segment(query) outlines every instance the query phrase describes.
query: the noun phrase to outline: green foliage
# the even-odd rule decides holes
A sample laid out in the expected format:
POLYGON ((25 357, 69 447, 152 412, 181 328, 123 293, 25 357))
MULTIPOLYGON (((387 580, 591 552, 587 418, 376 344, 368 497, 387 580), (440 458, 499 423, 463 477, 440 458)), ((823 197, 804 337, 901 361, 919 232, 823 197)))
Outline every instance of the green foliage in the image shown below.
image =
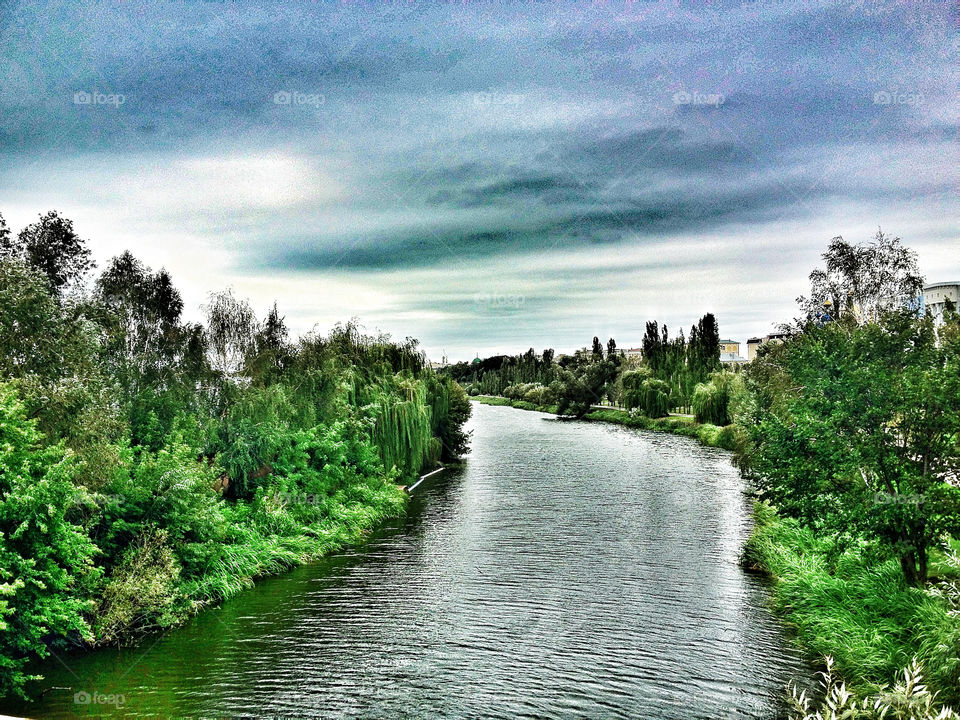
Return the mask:
POLYGON ((93 295, 63 293, 86 270, 86 248, 54 244, 49 266, 39 262, 37 238, 71 240, 69 222, 50 215, 13 242, 0 217, 0 695, 25 691, 26 664, 56 643, 124 643, 144 632, 175 625, 192 612, 241 590, 258 578, 362 540, 378 523, 403 512, 407 497, 397 482, 467 451, 470 400, 457 382, 429 371, 416 341, 363 336, 353 324, 338 326, 327 336, 309 335, 292 344, 276 305, 260 324, 248 305, 228 292, 214 295, 208 307, 209 328, 181 322, 182 300, 166 271, 152 272, 128 252, 114 259, 96 282, 93 295))
POLYGON ((32 376, 47 377, 52 373, 59 373, 66 359, 64 341, 69 332, 69 324, 49 291, 44 277, 21 261, 14 259, 0 259, 0 368, 4 378, 20 378, 32 376))
POLYGON ((654 378, 648 378, 641 383, 637 396, 637 409, 646 416, 653 418, 665 417, 669 414, 670 404, 670 387, 665 381, 654 378))
POLYGON ((102 590, 94 631, 98 644, 111 644, 130 637, 137 632, 168 627, 178 620, 176 609, 180 571, 179 565, 167 541, 167 532, 147 526, 137 537, 124 553, 102 590))
POLYGON ((862 692, 874 692, 894 679, 895 674, 915 657, 927 664, 929 677, 949 702, 957 702, 960 685, 960 631, 948 605, 935 595, 905 584, 897 558, 875 554, 861 541, 843 548, 832 538, 817 533, 793 520, 780 518, 771 506, 759 502, 755 508, 755 526, 744 552, 745 563, 769 573, 778 580, 774 588, 775 606, 797 630, 799 641, 813 653, 834 658, 838 672, 862 692))
POLYGON ((552 397, 556 398, 557 414, 581 418, 589 412, 594 404, 601 404, 612 389, 618 370, 618 363, 610 359, 603 359, 583 353, 577 355, 569 368, 559 372, 559 379, 550 384, 550 390, 552 397))
POLYGON ((634 370, 627 370, 622 372, 618 380, 620 387, 621 402, 627 410, 632 410, 640 407, 642 400, 642 386, 644 382, 652 377, 652 371, 646 367, 642 367, 634 370))
POLYGON ((939 706, 936 695, 923 682, 923 666, 915 659, 901 671, 902 676, 889 690, 885 687, 876 694, 868 697, 861 697, 847 689, 846 685, 835 676, 833 658, 826 657, 827 670, 821 673, 822 698, 818 708, 812 708, 813 701, 805 691, 799 692, 793 684, 789 687, 794 714, 791 720, 883 720, 888 717, 903 720, 954 720, 959 717, 951 708, 939 706))
POLYGON ((444 398, 441 408, 439 402, 434 403, 432 415, 436 427, 435 432, 441 446, 440 458, 446 461, 456 460, 469 452, 469 434, 462 431, 473 410, 468 397, 461 385, 449 378, 440 378, 435 381, 443 386, 431 394, 435 398, 444 398))
POLYGON ((90 251, 74 230, 72 221, 62 217, 54 210, 40 216, 38 221, 22 229, 14 242, 8 232, 0 233, 0 259, 16 258, 24 262, 31 268, 44 276, 53 295, 58 297, 72 285, 81 280, 87 272, 94 267, 90 251))
POLYGON ((385 394, 379 401, 372 438, 380 450, 385 468, 397 468, 403 476, 416 473, 427 464, 432 436, 431 427, 431 411, 426 402, 426 390, 424 385, 411 379, 403 379, 398 382, 399 397, 395 394, 385 394))
POLYGON ((944 333, 939 343, 930 318, 920 319, 904 311, 884 315, 879 323, 836 322, 812 327, 758 359, 746 374, 748 388, 754 395, 751 414, 746 417, 752 449, 748 467, 759 489, 786 514, 829 532, 858 533, 899 553, 905 577, 914 584, 926 580, 928 550, 960 527, 960 491, 950 481, 960 470, 960 402, 960 345, 944 333))
POLYGON ((554 389, 539 383, 521 383, 506 387, 503 392, 503 396, 510 399, 521 400, 536 406, 547 406, 555 404, 557 399, 554 389))
POLYGON ((826 269, 816 269, 810 274, 811 294, 809 298, 801 297, 798 301, 805 315, 798 323, 800 328, 812 321, 843 320, 857 324, 878 321, 884 315, 914 303, 922 293, 924 283, 918 269, 916 253, 901 244, 900 238, 892 237, 878 230, 872 242, 855 245, 848 243, 840 236, 833 238, 823 256, 826 269))
POLYGON ((732 395, 739 390, 742 383, 737 375, 724 371, 711 373, 709 382, 697 384, 692 401, 692 405, 697 422, 725 426, 731 424, 731 419, 729 407, 732 395))
POLYGON ((0 384, 0 586, 3 599, 0 615, 0 695, 23 692, 25 682, 30 679, 23 669, 32 656, 46 656, 48 638, 62 638, 69 633, 89 634, 82 613, 89 608, 90 589, 98 576, 91 562, 96 549, 82 528, 67 519, 67 512, 75 502, 77 491, 71 479, 76 467, 61 445, 43 447, 35 423, 27 419, 23 405, 9 386, 0 384))

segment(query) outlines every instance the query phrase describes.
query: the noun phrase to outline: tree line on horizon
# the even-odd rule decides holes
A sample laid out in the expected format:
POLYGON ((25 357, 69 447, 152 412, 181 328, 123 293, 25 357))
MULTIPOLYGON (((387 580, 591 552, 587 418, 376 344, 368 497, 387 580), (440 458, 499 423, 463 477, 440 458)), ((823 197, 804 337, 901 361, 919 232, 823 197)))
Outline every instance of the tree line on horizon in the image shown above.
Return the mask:
POLYGON ((532 348, 519 355, 496 355, 469 363, 462 362, 446 367, 444 372, 462 384, 470 395, 498 395, 542 406, 558 406, 560 414, 581 417, 590 411, 592 405, 611 403, 631 409, 640 408, 653 417, 661 417, 674 408, 691 409, 697 387, 708 381, 721 368, 718 320, 708 312, 691 327, 688 340, 682 330, 672 339, 667 326, 655 321, 647 322, 642 342, 643 360, 627 357, 611 337, 605 345, 595 336, 591 345, 568 355, 557 355, 550 347, 539 354, 532 348))

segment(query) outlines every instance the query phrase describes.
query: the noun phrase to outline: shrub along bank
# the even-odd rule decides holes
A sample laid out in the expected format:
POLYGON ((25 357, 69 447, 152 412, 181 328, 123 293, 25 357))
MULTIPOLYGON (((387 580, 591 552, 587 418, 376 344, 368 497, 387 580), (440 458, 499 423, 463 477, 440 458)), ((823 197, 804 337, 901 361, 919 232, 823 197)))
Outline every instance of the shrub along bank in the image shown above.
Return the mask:
POLYGON ((52 212, 14 238, 0 219, 0 696, 30 692, 30 662, 63 648, 124 643, 146 632, 172 627, 194 612, 249 587, 254 579, 310 560, 363 539, 383 520, 403 514, 407 497, 401 487, 441 459, 452 460, 466 452, 467 437, 461 430, 472 408, 462 387, 430 370, 415 341, 364 336, 351 324, 292 340, 275 305, 261 321, 248 304, 229 291, 210 295, 204 325, 182 320, 182 300, 166 271, 153 272, 127 252, 113 259, 90 286, 82 282, 90 268, 89 253, 67 220, 52 212))

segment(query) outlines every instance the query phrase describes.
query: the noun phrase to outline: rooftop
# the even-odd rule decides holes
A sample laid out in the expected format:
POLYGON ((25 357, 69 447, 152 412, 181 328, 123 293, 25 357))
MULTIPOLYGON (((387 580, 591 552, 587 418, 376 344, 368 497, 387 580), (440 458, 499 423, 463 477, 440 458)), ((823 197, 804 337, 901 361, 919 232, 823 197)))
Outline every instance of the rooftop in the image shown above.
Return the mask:
POLYGON ((940 287, 951 286, 955 286, 960 285, 960 281, 944 281, 946 282, 941 282, 929 284, 924 286, 924 291, 940 287))

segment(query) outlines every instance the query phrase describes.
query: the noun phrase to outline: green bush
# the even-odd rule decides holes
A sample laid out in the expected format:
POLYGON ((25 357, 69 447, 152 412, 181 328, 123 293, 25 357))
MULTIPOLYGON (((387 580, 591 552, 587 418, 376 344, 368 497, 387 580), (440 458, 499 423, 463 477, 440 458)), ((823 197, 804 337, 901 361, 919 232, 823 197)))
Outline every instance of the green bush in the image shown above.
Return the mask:
POLYGON ((111 644, 147 630, 169 627, 177 622, 181 616, 178 612, 181 597, 178 586, 181 568, 167 542, 167 532, 146 527, 125 552, 104 586, 96 616, 95 635, 97 644, 111 644))
POLYGON ((730 411, 729 407, 732 395, 735 391, 735 386, 741 383, 738 377, 732 373, 724 371, 711 373, 709 383, 699 383, 695 388, 692 400, 692 404, 696 421, 721 426, 725 426, 731 423, 730 411))
POLYGON ((924 682, 924 668, 916 659, 903 669, 892 688, 884 687, 871 696, 863 697, 849 691, 844 683, 835 675, 833 658, 826 657, 827 670, 821 673, 822 695, 817 703, 805 691, 801 692, 791 683, 790 690, 793 713, 791 720, 881 720, 889 718, 901 720, 955 720, 959 717, 951 708, 941 706, 936 695, 924 682))
POLYGON ((642 413, 651 418, 658 418, 668 416, 670 409, 670 387, 668 383, 658 379, 651 378, 642 382, 639 393, 639 403, 637 407, 642 413))
POLYGON ((67 513, 77 500, 77 489, 71 481, 77 465, 60 444, 41 448, 42 437, 36 429, 36 422, 27 419, 24 407, 10 386, 0 384, 0 597, 0 695, 23 694, 25 684, 31 677, 24 670, 32 656, 46 657, 50 639, 64 638, 69 632, 88 637, 90 632, 82 614, 91 607, 91 593, 99 575, 92 562, 96 549, 82 528, 67 518, 67 513))

